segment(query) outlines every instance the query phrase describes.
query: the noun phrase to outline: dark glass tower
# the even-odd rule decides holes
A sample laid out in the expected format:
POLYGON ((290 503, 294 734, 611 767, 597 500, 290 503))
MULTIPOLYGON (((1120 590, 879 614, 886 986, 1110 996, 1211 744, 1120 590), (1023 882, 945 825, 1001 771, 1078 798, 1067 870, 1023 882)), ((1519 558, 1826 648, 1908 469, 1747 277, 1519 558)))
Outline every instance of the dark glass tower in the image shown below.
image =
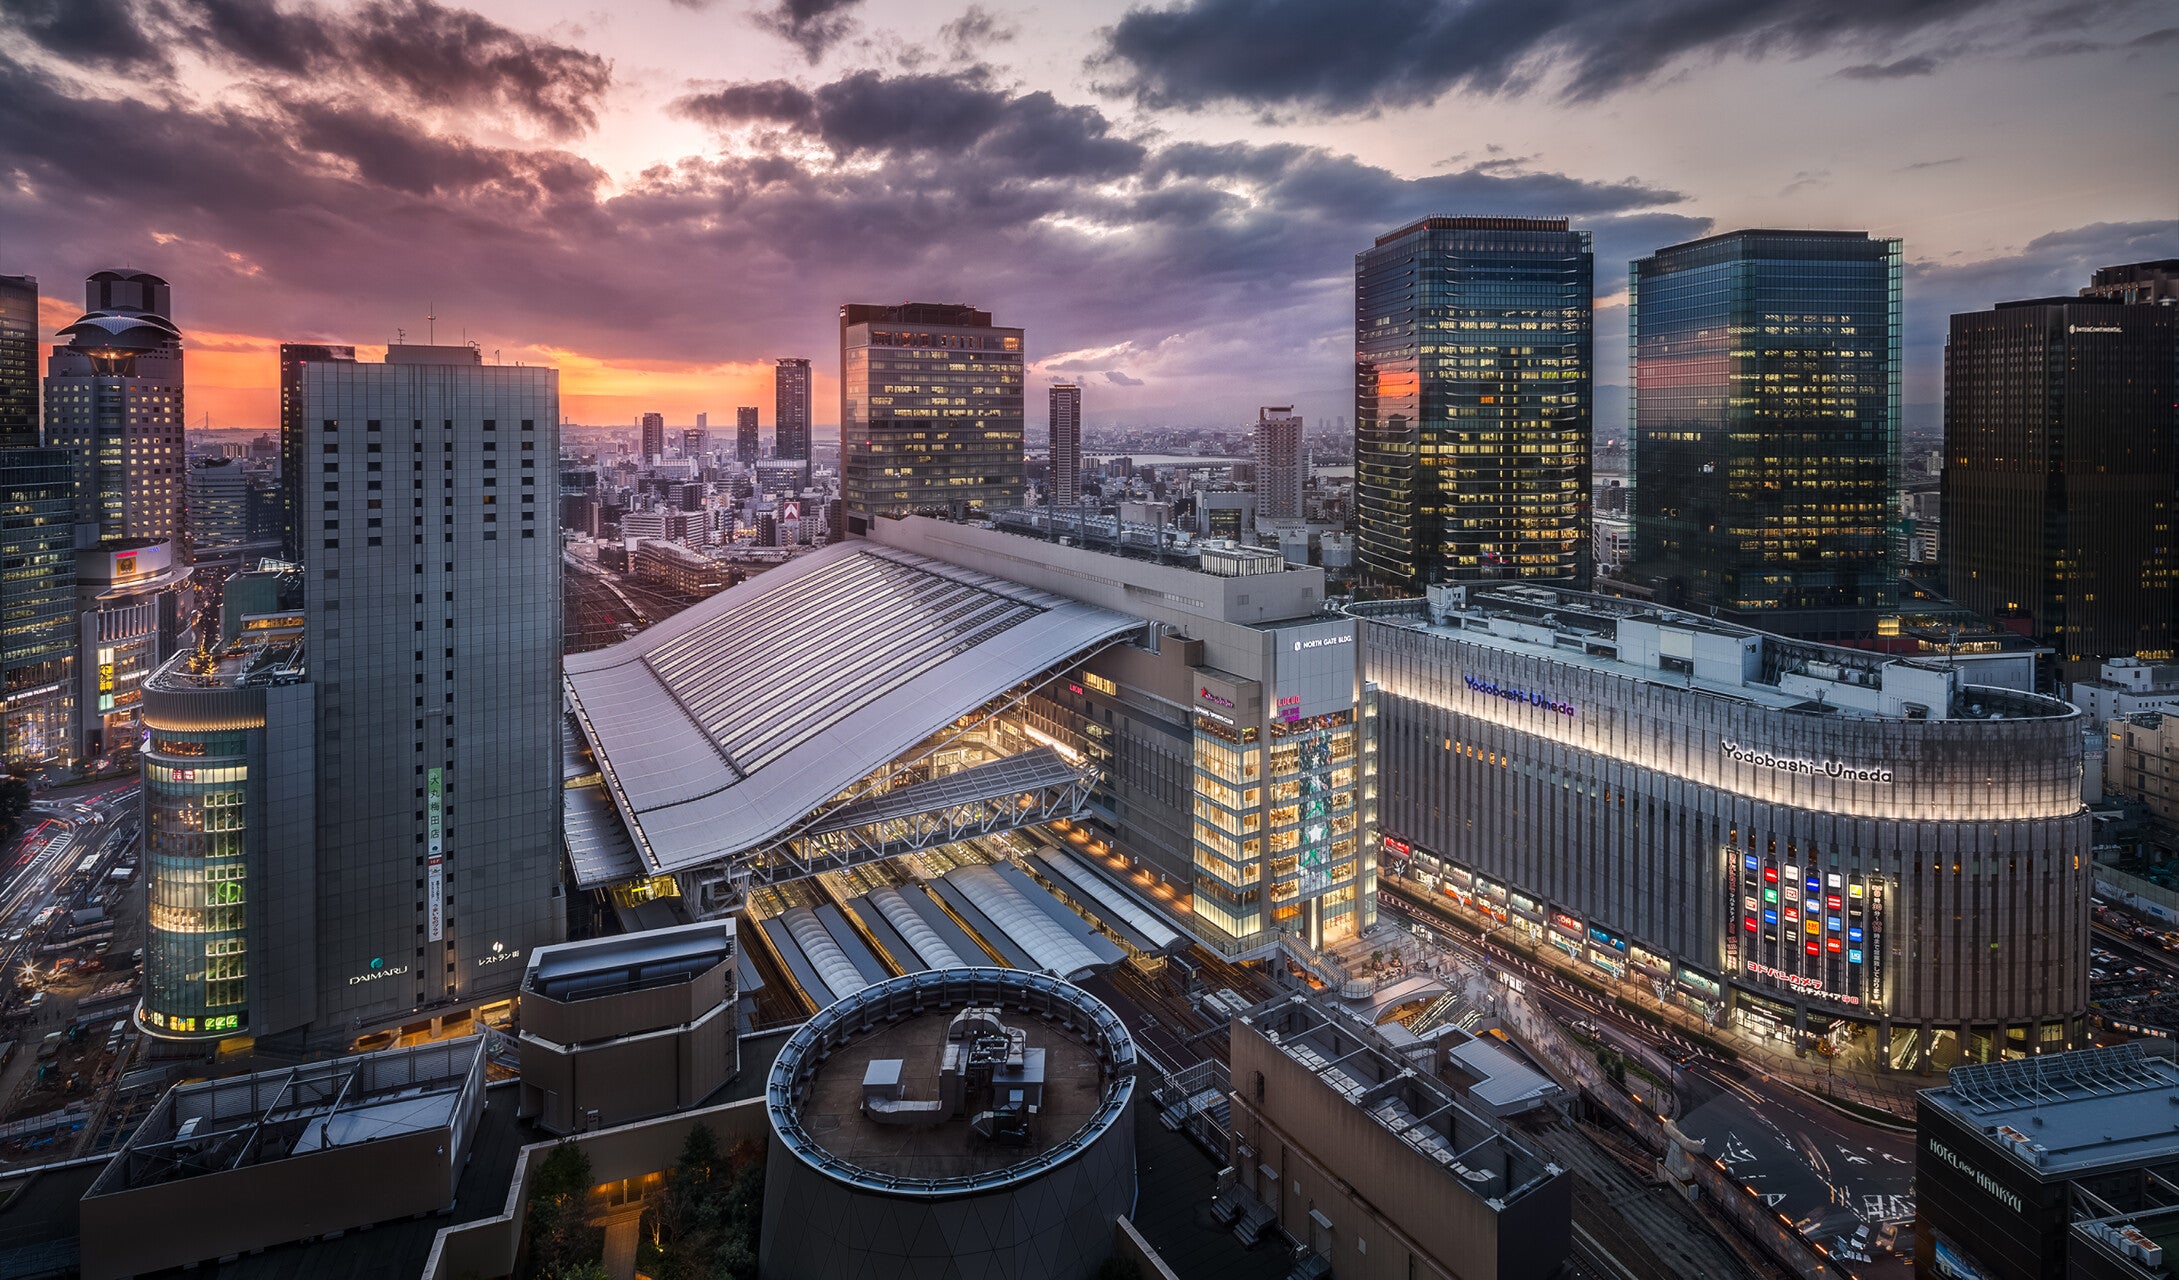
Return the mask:
POLYGON ((38 318, 38 285, 35 277, 0 275, 0 449, 40 444, 37 360, 38 318))
POLYGON ((2037 638, 2055 648, 2067 678, 2091 678, 2102 658, 2121 656, 2169 659, 2173 649, 2174 334, 2179 328, 2179 307, 2053 297, 1952 316, 1945 365, 1945 457, 1942 528, 1949 596, 1986 617, 2027 617, 2037 638))
POLYGON ((777 358, 775 367, 775 457, 780 460, 809 460, 811 453, 811 380, 810 361, 805 358, 777 358))
POLYGON ((305 370, 310 364, 334 361, 354 363, 355 357, 353 345, 282 343, 280 349, 280 451, 280 480, 282 499, 282 556, 291 563, 304 562, 305 521, 309 518, 303 495, 308 480, 303 471, 309 465, 301 450, 305 449, 301 395, 305 370))
POLYGON ((850 533, 862 533, 871 517, 927 511, 949 513, 1020 507, 1025 495, 1023 352, 1022 329, 994 327, 990 313, 963 305, 910 303, 893 306, 851 304, 841 307, 842 493, 850 533))
POLYGON ((1805 638, 1848 639, 1869 635, 1896 598, 1894 516, 1899 479, 1901 243, 1854 231, 1740 231, 1670 247, 1631 264, 1630 339, 1633 380, 1636 578, 1655 583, 1661 602, 1708 610, 1746 625, 1805 638))
POLYGON ((736 447, 735 460, 744 465, 754 465, 759 456, 759 412, 756 406, 737 407, 736 447))
POLYGON ((1431 217, 1378 238, 1356 261, 1356 436, 1358 553, 1365 576, 1377 584, 1412 588, 1438 581, 1517 579, 1587 588, 1592 571, 1589 538, 1593 269, 1590 236, 1559 219, 1431 217))

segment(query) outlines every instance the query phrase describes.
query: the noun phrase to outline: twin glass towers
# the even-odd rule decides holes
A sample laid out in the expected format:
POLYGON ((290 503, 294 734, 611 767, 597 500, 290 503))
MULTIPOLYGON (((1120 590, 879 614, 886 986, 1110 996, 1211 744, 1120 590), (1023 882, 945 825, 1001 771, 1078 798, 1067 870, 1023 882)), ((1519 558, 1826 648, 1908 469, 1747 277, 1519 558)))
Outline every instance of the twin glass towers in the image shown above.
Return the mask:
MULTIPOLYGON (((1667 601, 1793 635, 1868 632, 1895 592, 1891 501, 1899 478, 1900 243, 1855 232, 1742 231, 1663 249, 1631 265, 1629 320, 1635 466, 1635 579, 1667 601)), ((1365 576, 1375 585, 1412 590, 1437 582, 1519 580, 1586 590, 1591 584, 1594 259, 1590 235, 1559 219, 1433 216, 1387 234, 1356 258, 1357 550, 1365 576)))

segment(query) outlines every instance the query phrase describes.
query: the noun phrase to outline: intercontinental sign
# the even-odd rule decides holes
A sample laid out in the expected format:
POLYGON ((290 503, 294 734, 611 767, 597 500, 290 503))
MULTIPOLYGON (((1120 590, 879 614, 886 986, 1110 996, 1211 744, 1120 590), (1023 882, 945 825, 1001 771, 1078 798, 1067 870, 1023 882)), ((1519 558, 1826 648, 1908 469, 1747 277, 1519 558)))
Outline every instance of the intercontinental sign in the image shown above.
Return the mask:
POLYGON ((1780 755, 1748 747, 1731 740, 1720 739, 1721 753, 1734 762, 1794 774, 1888 785, 1893 783, 1894 775, 1891 769, 1878 766, 1857 766, 1834 760, 1821 760, 1780 755))

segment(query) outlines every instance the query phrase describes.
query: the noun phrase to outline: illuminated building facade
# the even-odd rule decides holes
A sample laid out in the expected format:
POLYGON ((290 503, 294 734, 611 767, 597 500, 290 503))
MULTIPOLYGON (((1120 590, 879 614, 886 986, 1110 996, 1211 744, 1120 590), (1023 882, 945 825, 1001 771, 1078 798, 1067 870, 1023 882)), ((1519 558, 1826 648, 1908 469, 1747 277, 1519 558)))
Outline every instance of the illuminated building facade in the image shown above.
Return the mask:
POLYGON ((963 305, 908 303, 895 306, 852 304, 841 307, 842 495, 851 535, 866 533, 871 518, 927 511, 949 513, 1021 507, 1025 497, 1023 353, 1022 329, 994 327, 990 313, 963 305))
POLYGON ((1072 505, 1081 501, 1081 420, 1082 390, 1078 383, 1057 383, 1049 388, 1048 428, 1049 442, 1049 501, 1055 505, 1072 505))
POLYGON ((0 449, 0 616, 0 751, 6 765, 35 764, 70 758, 73 746, 76 636, 74 477, 71 455, 65 450, 19 447, 0 449))
POLYGON ((300 615, 264 619, 216 649, 178 653, 144 683, 144 722, 150 740, 143 754, 144 868, 149 917, 138 1027, 163 1040, 209 1040, 273 1034, 308 1022, 315 990, 311 932, 315 913, 312 739, 314 689, 307 681, 300 615))
POLYGON ((184 388, 181 334, 170 319, 171 293, 164 279, 141 272, 100 271, 87 280, 87 314, 60 331, 68 340, 54 347, 47 363, 45 440, 48 446, 74 450, 77 462, 79 546, 177 538, 181 535, 184 488, 184 388))
POLYGON ((2179 307, 2053 297, 1952 316, 1946 359, 1943 540, 1949 597, 1988 618, 2027 617, 2035 637, 2055 649, 2066 678, 2088 679, 2108 657, 2172 657, 2175 588, 2173 551, 2175 344, 2179 307))
POLYGON ((1870 636, 1897 595, 1893 511, 1899 484, 1901 341, 1901 242, 1838 231, 1740 231, 1666 248, 1631 265, 1630 326, 1635 464, 1635 578, 1656 583, 1660 602, 1704 609, 1774 632, 1819 639, 1870 636))
POLYGON ((83 759, 135 747, 140 739, 139 719, 146 678, 181 646, 195 603, 192 565, 175 554, 174 543, 159 541, 108 545, 74 552, 77 623, 76 752, 83 759))
POLYGON ((1361 569, 1371 581, 1420 587, 1438 581, 1520 579, 1587 587, 1591 573, 1589 543, 1593 266, 1590 233, 1570 230, 1565 219, 1431 217, 1384 235, 1356 258, 1356 515, 1361 569))
POLYGON ((806 358, 778 358, 775 363, 775 457, 781 460, 799 460, 806 463, 811 457, 811 427, 812 389, 810 361, 806 358))
POLYGON ((1077 677, 1045 685, 1026 704, 1043 731, 1079 746, 1099 776, 1077 833, 1139 877, 1188 893, 1187 928, 1228 955, 1249 953, 1288 933, 1315 947, 1350 936, 1375 922, 1375 862, 1362 837, 1369 824, 1365 710, 1354 620, 1326 614, 1323 569, 1290 566, 1276 551, 1204 548, 1193 563, 1163 563, 934 520, 884 521, 875 537, 981 572, 1005 576, 1146 621, 1135 642, 1112 645, 1082 661, 1077 677))
POLYGON ((1668 999, 1779 1039, 1821 1033, 1837 1018, 1873 1025, 1895 1066, 2078 1045, 2086 1036, 2090 823, 2082 802, 2083 714, 2064 701, 1968 682, 1974 663, 1898 658, 1788 639, 1622 600, 1522 587, 1446 588, 1421 601, 1361 604, 1365 668, 1377 690, 1379 813, 1386 851, 1412 882, 1554 946, 1646 998, 1668 999))

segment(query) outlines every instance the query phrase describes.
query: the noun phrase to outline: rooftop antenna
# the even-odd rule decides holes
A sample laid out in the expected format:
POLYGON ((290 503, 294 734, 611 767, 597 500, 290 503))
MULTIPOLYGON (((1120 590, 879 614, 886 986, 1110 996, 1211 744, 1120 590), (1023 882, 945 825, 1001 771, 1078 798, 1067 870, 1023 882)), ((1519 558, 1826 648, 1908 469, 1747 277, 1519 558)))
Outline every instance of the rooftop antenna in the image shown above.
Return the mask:
POLYGON ((435 344, 435 304, 427 303, 427 345, 435 344))
POLYGON ((402 345, 405 341, 405 329, 397 326, 396 333, 396 345, 402 345))

